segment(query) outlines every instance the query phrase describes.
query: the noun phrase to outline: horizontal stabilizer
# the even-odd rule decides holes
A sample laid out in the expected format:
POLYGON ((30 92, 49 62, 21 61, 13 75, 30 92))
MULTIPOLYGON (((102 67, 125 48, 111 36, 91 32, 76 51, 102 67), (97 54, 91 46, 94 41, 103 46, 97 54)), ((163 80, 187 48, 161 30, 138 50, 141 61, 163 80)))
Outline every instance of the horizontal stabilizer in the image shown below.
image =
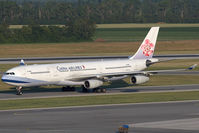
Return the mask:
POLYGON ((196 68, 197 64, 196 64, 192 65, 192 66, 188 68, 188 70, 192 70, 196 68))

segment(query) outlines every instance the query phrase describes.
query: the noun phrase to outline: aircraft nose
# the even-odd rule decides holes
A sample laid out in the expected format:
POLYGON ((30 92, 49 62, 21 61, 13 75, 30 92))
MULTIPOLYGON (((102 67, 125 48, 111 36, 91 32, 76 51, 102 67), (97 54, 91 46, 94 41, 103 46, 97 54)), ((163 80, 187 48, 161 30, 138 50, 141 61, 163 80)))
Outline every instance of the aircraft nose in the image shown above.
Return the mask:
POLYGON ((10 78, 9 76, 5 75, 4 74, 1 78, 1 81, 8 84, 8 82, 10 78))
POLYGON ((3 75, 1 78, 2 83, 3 82, 6 82, 7 81, 9 77, 7 75, 3 75))
POLYGON ((1 79, 4 83, 5 78, 4 74, 1 78, 1 79))

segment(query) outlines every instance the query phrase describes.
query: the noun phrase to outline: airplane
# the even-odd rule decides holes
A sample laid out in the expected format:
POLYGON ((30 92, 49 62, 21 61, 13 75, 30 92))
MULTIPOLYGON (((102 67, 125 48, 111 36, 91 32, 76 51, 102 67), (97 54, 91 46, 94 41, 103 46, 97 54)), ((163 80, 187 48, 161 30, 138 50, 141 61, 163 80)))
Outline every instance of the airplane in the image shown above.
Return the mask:
POLYGON ((85 92, 91 91, 96 92, 106 92, 106 88, 100 88, 105 82, 109 82, 117 80, 121 80, 125 78, 130 77, 130 82, 133 84, 141 84, 149 81, 149 77, 150 75, 163 72, 182 71, 195 68, 196 64, 187 69, 164 70, 150 71, 142 71, 147 68, 152 64, 160 62, 157 58, 153 58, 157 37, 158 37, 159 27, 152 27, 143 41, 135 54, 126 59, 106 60, 95 61, 79 62, 67 63, 47 64, 43 64, 27 65, 22 59, 20 65, 9 70, 4 73, 1 79, 4 82, 10 85, 16 86, 17 95, 22 95, 22 87, 42 86, 47 85, 52 85, 65 86, 61 89, 64 91, 69 90, 74 90, 74 86, 78 85, 82 86, 82 91, 85 92))

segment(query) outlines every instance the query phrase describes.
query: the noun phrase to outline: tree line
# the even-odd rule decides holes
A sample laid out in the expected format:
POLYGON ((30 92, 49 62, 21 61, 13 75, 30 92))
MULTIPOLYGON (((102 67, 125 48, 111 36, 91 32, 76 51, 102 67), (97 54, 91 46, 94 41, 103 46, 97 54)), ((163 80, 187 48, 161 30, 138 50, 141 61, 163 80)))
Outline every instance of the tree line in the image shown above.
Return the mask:
POLYGON ((79 19, 62 26, 43 26, 35 24, 27 25, 29 26, 24 26, 21 28, 17 29, 13 29, 9 28, 9 25, 5 24, 1 24, 0 27, 0 43, 39 43, 58 42, 83 41, 87 41, 92 40, 92 36, 94 35, 96 27, 95 28, 95 23, 91 22, 88 20, 83 19, 79 19))
POLYGON ((172 23, 199 23, 199 0, 0 0, 0 23, 15 24, 29 24, 34 23, 47 25, 54 24, 66 24, 71 21, 80 18, 85 18, 99 24, 108 23, 155 23, 159 22, 172 23))

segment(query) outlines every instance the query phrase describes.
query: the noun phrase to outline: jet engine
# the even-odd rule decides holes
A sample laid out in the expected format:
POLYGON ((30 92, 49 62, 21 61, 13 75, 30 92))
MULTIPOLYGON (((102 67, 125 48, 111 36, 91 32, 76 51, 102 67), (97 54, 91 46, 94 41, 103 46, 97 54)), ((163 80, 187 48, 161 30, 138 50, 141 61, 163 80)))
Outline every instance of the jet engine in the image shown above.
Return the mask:
POLYGON ((136 75, 131 77, 130 78, 130 82, 133 84, 141 84, 146 82, 149 81, 149 77, 142 75, 136 75))
POLYGON ((94 79, 90 79, 92 80, 88 80, 84 82, 84 87, 87 89, 93 89, 103 85, 103 81, 94 79))

